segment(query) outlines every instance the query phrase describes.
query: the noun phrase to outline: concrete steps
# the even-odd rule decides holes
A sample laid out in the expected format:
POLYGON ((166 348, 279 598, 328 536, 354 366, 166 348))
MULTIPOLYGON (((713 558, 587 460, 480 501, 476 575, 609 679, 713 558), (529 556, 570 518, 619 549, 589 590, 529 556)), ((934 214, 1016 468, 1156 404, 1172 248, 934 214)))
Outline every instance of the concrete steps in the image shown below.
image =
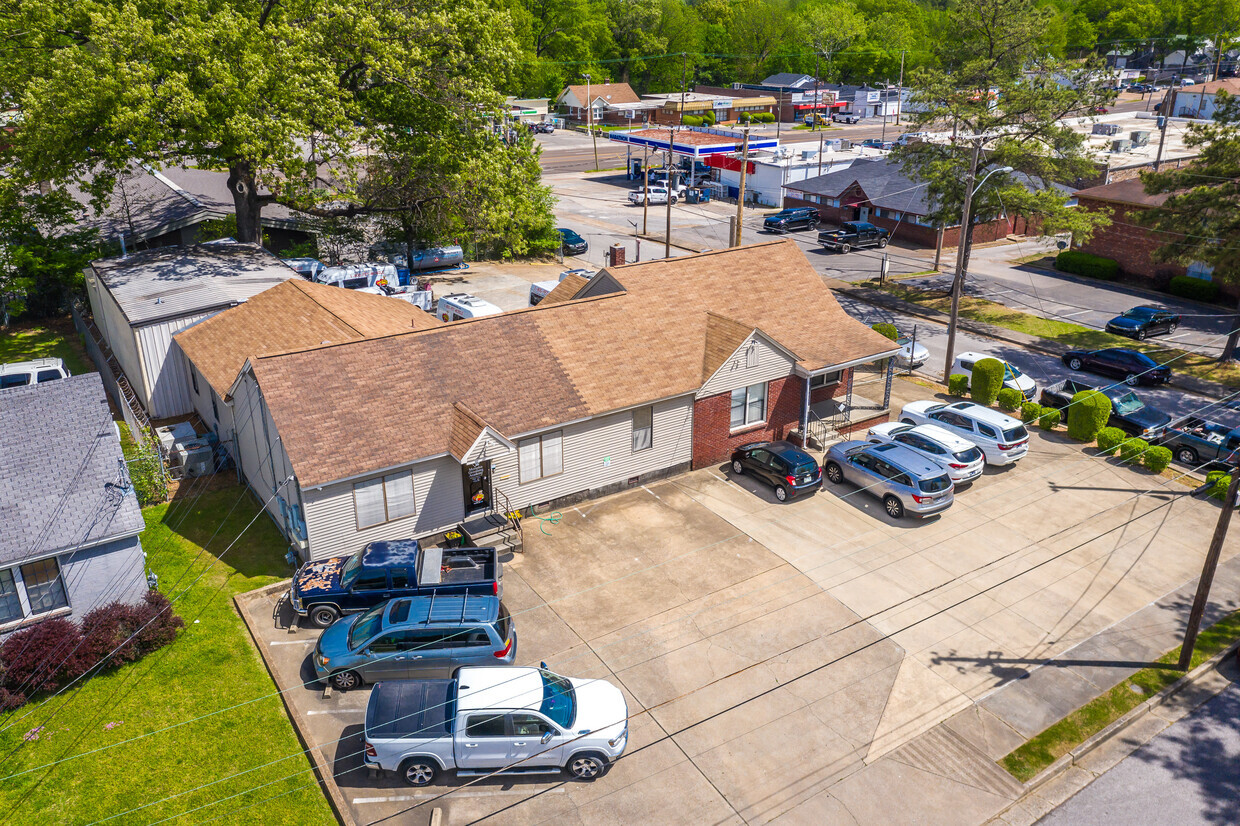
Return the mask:
POLYGON ((512 526, 510 521, 498 514, 490 513, 469 518, 459 527, 468 539, 468 544, 477 547, 495 547, 501 557, 508 553, 519 553, 523 550, 521 536, 512 526))

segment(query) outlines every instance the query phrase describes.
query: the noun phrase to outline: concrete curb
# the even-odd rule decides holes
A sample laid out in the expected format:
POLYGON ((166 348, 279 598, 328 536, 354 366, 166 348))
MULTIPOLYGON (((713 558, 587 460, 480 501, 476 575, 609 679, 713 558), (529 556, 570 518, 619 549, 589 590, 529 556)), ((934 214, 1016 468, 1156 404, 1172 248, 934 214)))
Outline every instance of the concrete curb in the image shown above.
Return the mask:
MULTIPOLYGON (((1197 685, 1216 672, 1220 664, 1240 650, 1240 640, 1232 644, 1160 692, 1134 708, 1061 757, 1025 784, 1021 795, 987 821, 987 826, 1013 826, 1017 823, 1034 823, 1049 811, 1069 799, 1093 781, 1094 775, 1077 784, 1059 799, 1057 794, 1053 800, 1037 800, 1042 790, 1074 768, 1087 756, 1129 731, 1137 723, 1187 689, 1197 685), (1020 816, 1015 821, 1003 815, 1020 811, 1020 816), (1053 802, 1049 809, 1044 805, 1028 805, 1035 800, 1041 804, 1053 802)), ((1174 724, 1173 720, 1165 720, 1163 725, 1146 733, 1139 741, 1133 740, 1122 745, 1123 757, 1134 752, 1166 728, 1174 724)), ((1225 683, 1216 690, 1195 699, 1192 708, 1196 708, 1225 688, 1225 683)))
POLYGON ((1105 281, 1063 272, 1051 267, 1041 267, 1032 262, 1014 265, 1018 268, 1025 268, 1085 286, 1112 286, 1154 300, 1162 300, 1173 299, 1203 309, 1211 310, 1221 314, 1233 314, 1225 312, 1229 309, 1226 305, 1215 304, 1159 291, 1121 281, 1105 281))

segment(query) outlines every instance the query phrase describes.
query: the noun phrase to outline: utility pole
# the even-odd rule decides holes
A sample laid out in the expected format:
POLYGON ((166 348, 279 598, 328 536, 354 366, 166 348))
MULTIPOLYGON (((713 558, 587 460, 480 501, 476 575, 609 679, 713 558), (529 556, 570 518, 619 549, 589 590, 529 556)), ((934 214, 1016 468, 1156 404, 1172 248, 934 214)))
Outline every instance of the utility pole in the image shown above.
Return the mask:
POLYGON ((961 227, 957 250, 957 265, 952 287, 949 326, 945 365, 943 374, 945 383, 950 375, 953 364, 955 339, 959 313, 959 306, 965 274, 967 248, 969 240, 968 228, 970 224, 974 184, 980 159, 981 139, 975 137, 969 168, 965 182, 961 227))
POLYGON ((778 102, 776 115, 777 131, 777 141, 779 137, 782 123, 782 110, 784 89, 781 87, 778 93, 778 102))
POLYGON ((736 217, 735 224, 735 246, 741 246, 742 236, 743 206, 746 180, 749 127, 745 126, 740 163, 740 174, 736 217))
MULTIPOLYGON (((815 54, 815 67, 814 78, 815 82, 814 91, 814 104, 812 109, 814 118, 814 129, 818 130, 822 127, 819 121, 820 113, 820 96, 819 85, 820 53, 816 49, 815 54)), ((821 152, 821 137, 820 139, 820 154, 821 152)))
POLYGON ((1170 117, 1169 108, 1174 92, 1169 88, 1159 108, 1159 129, 1160 133, 1159 144, 1154 165, 1154 172, 1159 171, 1164 150, 1167 129, 1170 117))
POLYGON ((598 171, 599 165, 597 151, 597 137, 594 131, 592 114, 593 110, 592 101, 590 98, 590 86, 591 74, 582 74, 587 82, 587 98, 586 103, 588 111, 588 130, 591 135, 593 143, 593 152, 596 172, 598 171))
POLYGON ((896 125, 900 125, 900 121, 902 110, 902 88, 905 60, 905 50, 901 50, 901 60, 899 77, 897 87, 897 98, 896 125))
MULTIPOLYGON (((665 258, 670 258, 671 220, 671 208, 674 195, 675 168, 673 151, 674 147, 675 124, 669 131, 667 186, 665 239, 665 258)), ((682 79, 680 101, 679 120, 682 125, 685 109, 685 89, 687 65, 687 55, 682 52, 682 79)))
POLYGON ((1231 468, 1231 479, 1207 554, 1190 614, 1178 665, 1180 670, 1187 671, 1190 665, 1198 634, 1214 576, 1216 571, 1231 517, 1236 505, 1237 494, 1240 489, 1240 466, 1231 468))
POLYGON ((643 222, 642 235, 648 235, 648 216, 649 194, 649 170, 648 165, 644 164, 643 169, 644 182, 643 185, 643 222))

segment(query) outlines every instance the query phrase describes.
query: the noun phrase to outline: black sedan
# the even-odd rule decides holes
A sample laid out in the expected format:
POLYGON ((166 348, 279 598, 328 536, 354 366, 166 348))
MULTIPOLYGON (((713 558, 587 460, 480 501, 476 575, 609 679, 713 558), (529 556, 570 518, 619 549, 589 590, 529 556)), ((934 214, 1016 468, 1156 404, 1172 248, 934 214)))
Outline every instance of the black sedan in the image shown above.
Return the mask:
POLYGON ((1170 381, 1171 373, 1167 366, 1160 365, 1144 353, 1124 348, 1108 348, 1092 351, 1076 350, 1067 352, 1062 358, 1064 364, 1072 370, 1082 370, 1122 378, 1129 386, 1162 384, 1170 381))
POLYGON ((818 210, 811 208, 787 208, 765 218, 763 226, 766 231, 783 233, 796 229, 817 229, 820 219, 818 210))
POLYGON ((813 457, 788 441, 758 442, 743 445, 734 451, 731 458, 731 468, 736 475, 748 474, 772 486, 777 500, 783 502, 801 495, 812 493, 823 485, 822 470, 813 457))
POLYGON ((568 255, 584 255, 588 250, 588 243, 576 232, 570 229, 564 228, 557 228, 556 232, 558 233, 561 239, 563 252, 568 255))
POLYGON ((1149 335, 1174 333, 1181 321, 1180 316, 1167 310, 1151 306, 1139 306, 1128 310, 1107 322, 1105 329, 1108 332, 1133 338, 1143 340, 1149 335))

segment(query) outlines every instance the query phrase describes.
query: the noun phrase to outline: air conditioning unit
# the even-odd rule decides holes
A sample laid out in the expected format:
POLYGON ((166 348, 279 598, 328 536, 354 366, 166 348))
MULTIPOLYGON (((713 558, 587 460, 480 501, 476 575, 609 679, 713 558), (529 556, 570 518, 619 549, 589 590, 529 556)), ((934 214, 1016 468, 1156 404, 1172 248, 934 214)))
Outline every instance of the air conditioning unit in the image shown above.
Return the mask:
POLYGON ((1130 140, 1133 147, 1139 147, 1148 146, 1150 139, 1150 131, 1146 130, 1135 130, 1130 133, 1130 140))
POLYGON ((818 150, 814 149, 805 149, 801 151, 801 160, 806 161, 813 159, 817 154, 818 150))
POLYGON ((1121 153, 1130 151, 1132 147, 1132 142, 1127 139, 1119 139, 1111 141, 1111 153, 1121 153))
POLYGON ((1095 123, 1092 128, 1092 134, 1096 135, 1111 136, 1117 134, 1120 130, 1119 124, 1111 123, 1095 123))
POLYGON ((839 151, 848 151, 852 149, 853 143, 850 139, 839 139, 839 151))
POLYGON ((206 442, 199 442, 186 445, 183 455, 182 464, 186 476, 204 476, 209 475, 214 472, 213 449, 206 442))

